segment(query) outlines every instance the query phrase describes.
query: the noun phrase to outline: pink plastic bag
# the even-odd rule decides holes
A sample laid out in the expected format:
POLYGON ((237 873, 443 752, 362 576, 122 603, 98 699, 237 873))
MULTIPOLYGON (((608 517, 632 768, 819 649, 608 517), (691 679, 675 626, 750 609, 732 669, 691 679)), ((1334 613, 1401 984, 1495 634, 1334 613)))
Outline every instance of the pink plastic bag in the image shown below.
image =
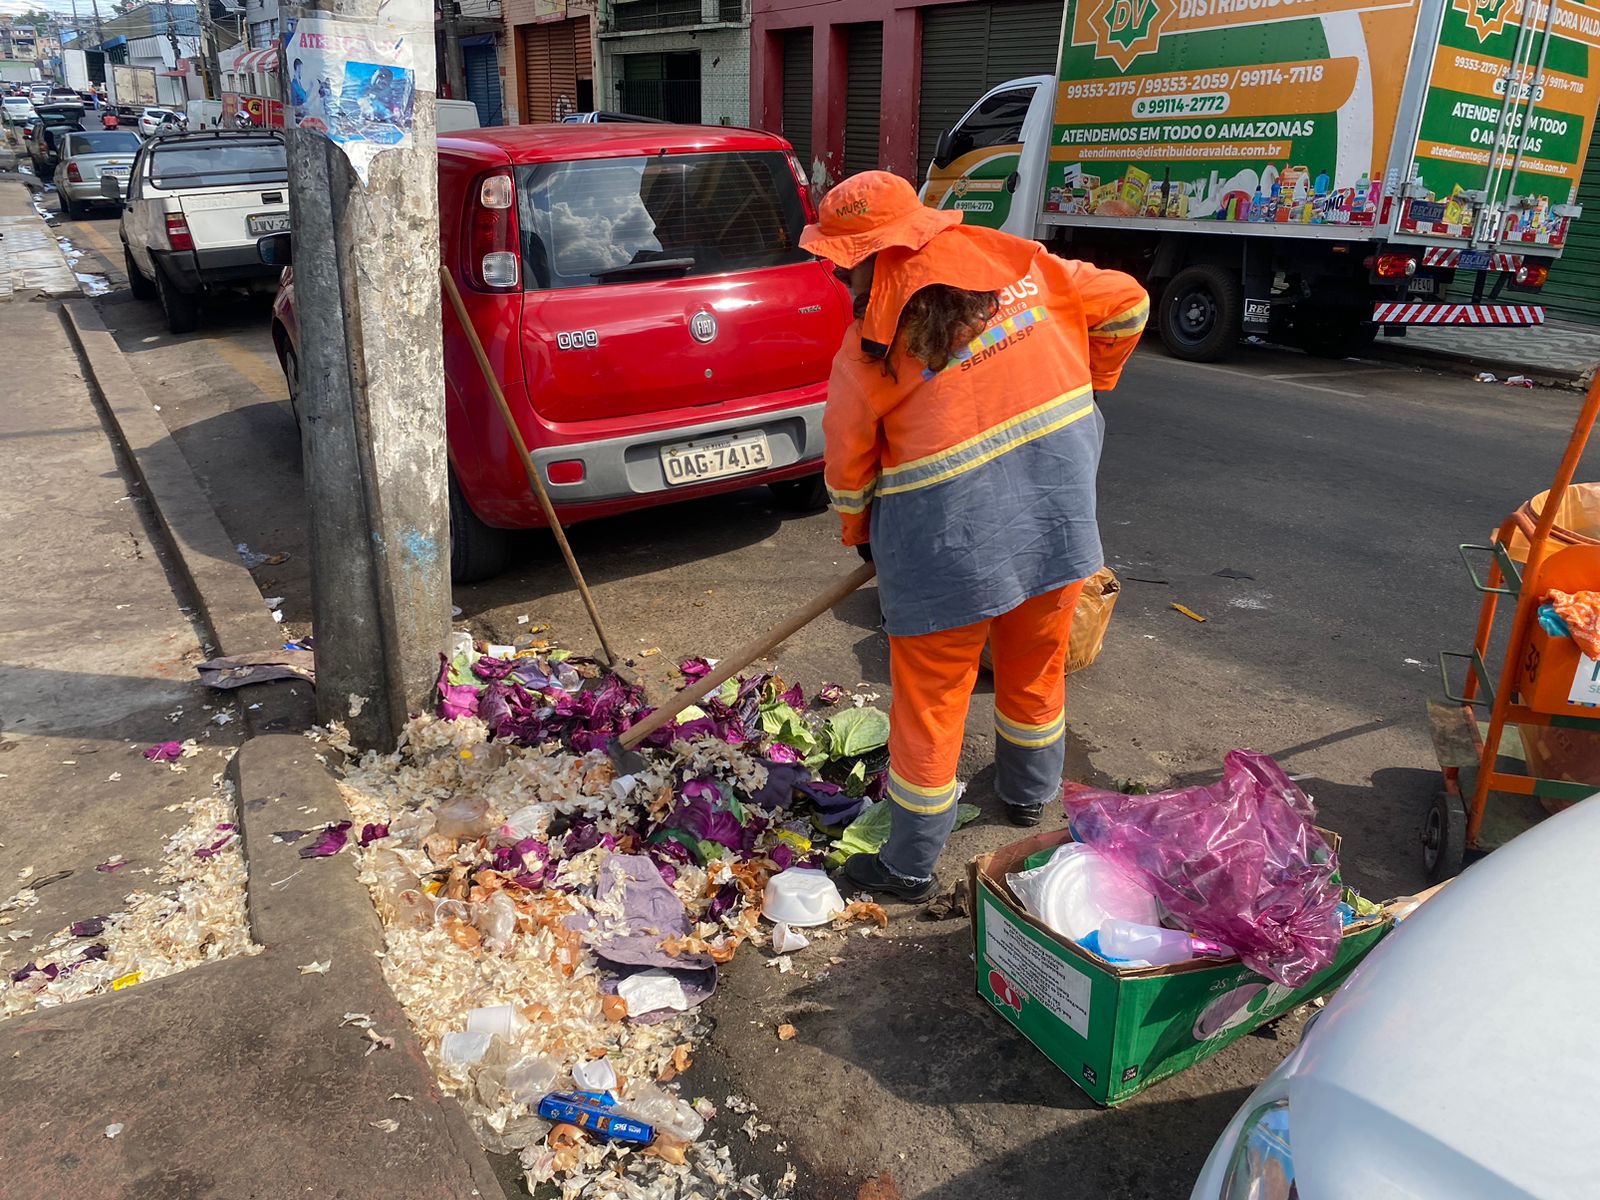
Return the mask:
POLYGON ((1237 750, 1227 755, 1223 779, 1216 784, 1147 795, 1129 795, 1069 786, 1063 796, 1073 837, 1097 849, 1113 864, 1154 893, 1181 928, 1234 948, 1246 965, 1286 986, 1299 986, 1335 960, 1341 936, 1336 855, 1313 827, 1312 803, 1269 756, 1237 750))

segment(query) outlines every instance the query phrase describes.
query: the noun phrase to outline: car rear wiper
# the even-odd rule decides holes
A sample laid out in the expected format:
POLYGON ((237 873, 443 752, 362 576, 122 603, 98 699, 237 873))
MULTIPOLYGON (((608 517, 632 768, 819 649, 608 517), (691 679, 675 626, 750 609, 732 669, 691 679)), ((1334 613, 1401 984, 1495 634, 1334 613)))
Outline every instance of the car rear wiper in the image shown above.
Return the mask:
POLYGON ((592 276, 597 279, 603 279, 614 275, 643 273, 656 270, 673 271, 689 271, 697 265, 697 260, 691 257, 679 257, 637 261, 592 272, 592 276))

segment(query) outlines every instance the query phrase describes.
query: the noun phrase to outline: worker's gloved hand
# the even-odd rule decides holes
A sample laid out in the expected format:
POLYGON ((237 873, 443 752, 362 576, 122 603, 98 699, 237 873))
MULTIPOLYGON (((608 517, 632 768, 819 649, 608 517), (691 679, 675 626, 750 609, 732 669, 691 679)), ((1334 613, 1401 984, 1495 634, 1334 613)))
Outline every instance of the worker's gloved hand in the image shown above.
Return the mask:
POLYGON ((870 563, 874 562, 870 542, 866 542, 857 545, 855 548, 863 562, 870 563))

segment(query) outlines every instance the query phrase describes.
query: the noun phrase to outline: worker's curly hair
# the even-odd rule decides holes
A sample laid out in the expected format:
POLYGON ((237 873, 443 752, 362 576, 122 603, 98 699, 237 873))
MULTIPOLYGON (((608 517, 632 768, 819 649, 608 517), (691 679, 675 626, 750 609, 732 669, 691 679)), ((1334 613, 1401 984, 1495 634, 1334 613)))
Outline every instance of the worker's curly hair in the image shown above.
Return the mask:
MULTIPOLYGON (((973 291, 935 283, 917 291, 902 310, 893 346, 885 347, 881 356, 883 373, 896 380, 895 351, 901 348, 930 370, 938 370, 945 366, 958 349, 978 336, 993 318, 999 307, 999 293, 992 291, 973 291)), ((864 316, 868 297, 862 296, 856 303, 856 316, 864 316)))

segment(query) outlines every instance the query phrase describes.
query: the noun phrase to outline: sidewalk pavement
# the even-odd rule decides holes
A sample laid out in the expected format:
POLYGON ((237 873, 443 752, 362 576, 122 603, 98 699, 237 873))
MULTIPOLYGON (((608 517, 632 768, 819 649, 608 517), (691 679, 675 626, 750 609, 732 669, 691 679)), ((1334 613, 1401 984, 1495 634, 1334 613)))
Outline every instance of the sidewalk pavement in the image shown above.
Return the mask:
MULTIPOLYGON (((0 303, 12 299, 31 299, 37 296, 66 297, 80 295, 79 282, 48 225, 34 208, 28 188, 19 182, 0 187, 0 303)), ((0 143, 0 178, 16 170, 17 155, 8 144, 0 143)))
MULTIPOLYGON (((55 304, 0 304, 0 344, 9 348, 10 398, 0 409, 0 530, 8 565, 0 575, 0 812, 0 998, 14 1004, 20 996, 11 976, 49 951, 68 924, 129 909, 133 891, 172 895, 159 937, 203 947, 207 928, 230 927, 212 960, 113 991, 0 1019, 0 1155, 4 1196, 89 1196, 130 1200, 311 1196, 499 1197, 502 1193, 457 1104, 445 1097, 380 972, 381 928, 348 857, 303 860, 271 832, 340 820, 346 811, 313 741, 289 732, 239 739, 290 683, 254 685, 226 697, 199 687, 193 671, 213 635, 181 593, 196 572, 168 557, 167 533, 142 498, 168 489, 157 446, 109 438, 96 388, 55 304), (179 806, 213 792, 213 774, 228 770, 238 801, 219 828, 237 827, 248 877, 246 897, 235 869, 230 893, 194 897, 175 888, 161 870, 200 858, 168 841, 194 820, 179 806), (142 757, 146 745, 191 737, 199 750, 180 773, 142 757), (118 452, 147 460, 138 485, 128 483, 118 452), (112 873, 95 869, 120 854, 129 865, 112 873), (344 1022, 349 1013, 368 1014, 371 1030, 344 1022), (329 964, 325 974, 301 972, 311 962, 329 964), (11 903, 30 888, 35 902, 11 903)), ((113 962, 126 950, 116 923, 104 938, 113 962)), ((67 939, 73 955, 96 938, 67 939)))
POLYGON ((1420 359, 1465 370, 1494 372, 1501 380, 1519 373, 1540 382, 1585 387, 1600 367, 1600 326, 1553 319, 1541 326, 1521 329, 1412 327, 1403 339, 1378 338, 1373 351, 1380 357, 1420 359))

